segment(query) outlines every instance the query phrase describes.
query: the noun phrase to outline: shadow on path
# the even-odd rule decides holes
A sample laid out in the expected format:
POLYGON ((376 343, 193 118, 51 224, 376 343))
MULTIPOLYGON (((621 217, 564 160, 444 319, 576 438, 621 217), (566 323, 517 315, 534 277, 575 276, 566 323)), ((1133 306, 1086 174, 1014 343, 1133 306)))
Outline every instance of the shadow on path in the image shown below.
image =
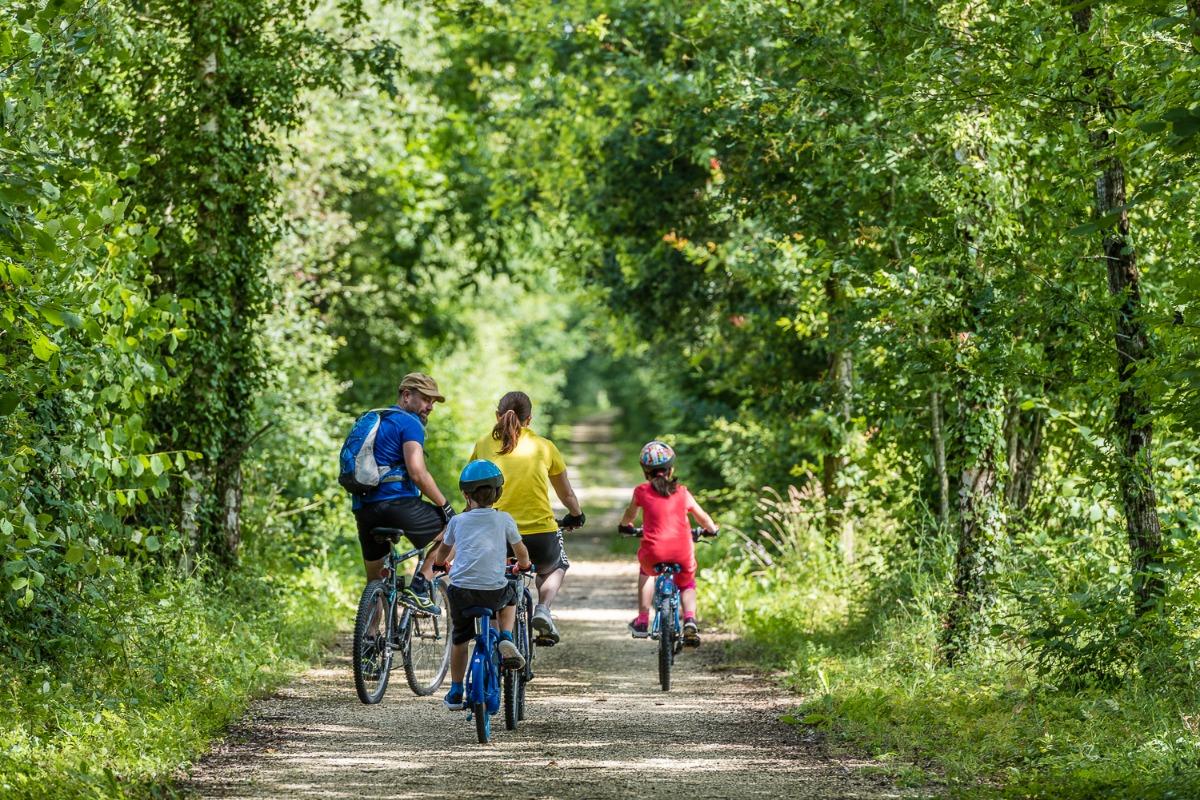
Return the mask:
POLYGON ((673 691, 658 689, 655 642, 630 638, 624 625, 634 612, 635 562, 610 554, 606 543, 631 492, 610 436, 611 418, 600 416, 575 427, 563 450, 576 457, 587 447, 588 459, 570 466, 591 524, 567 538, 572 567, 554 611, 564 635, 560 646, 538 650, 535 680, 530 684, 528 718, 515 733, 503 730, 502 716, 495 717, 493 745, 479 746, 464 714, 444 711, 438 698, 414 698, 396 675, 382 704, 366 707, 357 701, 351 679, 348 637, 343 637, 325 662, 273 696, 254 703, 242 722, 195 767, 184 787, 206 798, 316 797, 461 798, 612 798, 659 795, 685 798, 874 798, 915 796, 892 787, 869 762, 828 754, 822 745, 777 720, 790 701, 755 675, 705 669, 705 656, 718 648, 686 651, 677 659, 673 691))

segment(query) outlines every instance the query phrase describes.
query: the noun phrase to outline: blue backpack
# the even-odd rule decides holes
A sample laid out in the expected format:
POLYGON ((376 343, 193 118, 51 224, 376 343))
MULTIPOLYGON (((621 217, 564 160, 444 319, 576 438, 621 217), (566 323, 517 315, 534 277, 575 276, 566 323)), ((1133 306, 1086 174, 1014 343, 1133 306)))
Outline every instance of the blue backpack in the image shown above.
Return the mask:
POLYGON ((375 456, 375 443, 380 424, 384 416, 396 412, 391 408, 369 410, 361 415, 354 424, 341 449, 339 460, 338 483, 352 495, 364 495, 376 489, 382 483, 405 481, 405 472, 402 468, 397 475, 385 477, 394 465, 379 465, 375 456))

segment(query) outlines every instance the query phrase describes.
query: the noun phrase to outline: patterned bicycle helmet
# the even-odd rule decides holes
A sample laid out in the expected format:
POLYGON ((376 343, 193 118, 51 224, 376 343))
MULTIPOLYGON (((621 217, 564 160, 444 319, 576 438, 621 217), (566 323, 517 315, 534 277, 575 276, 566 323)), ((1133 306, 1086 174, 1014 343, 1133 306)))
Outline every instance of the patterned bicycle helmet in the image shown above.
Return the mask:
POLYGON ((654 440, 648 443, 642 448, 639 459, 642 469, 648 471, 663 469, 669 469, 675 463, 675 453, 670 446, 658 440, 654 440))
POLYGON ((459 485, 462 490, 469 491, 486 486, 498 488, 503 487, 504 479, 502 472, 493 462, 482 459, 472 461, 465 466, 460 475, 459 485))

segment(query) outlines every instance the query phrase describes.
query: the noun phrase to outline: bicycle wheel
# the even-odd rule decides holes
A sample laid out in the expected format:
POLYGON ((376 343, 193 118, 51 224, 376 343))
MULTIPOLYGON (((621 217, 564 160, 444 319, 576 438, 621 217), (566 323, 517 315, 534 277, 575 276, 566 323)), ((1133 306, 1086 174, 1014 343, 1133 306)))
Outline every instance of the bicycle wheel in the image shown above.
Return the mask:
POLYGON ((671 671, 673 660, 673 648, 676 635, 674 619, 669 603, 663 602, 659 609, 659 617, 661 621, 659 640, 658 666, 661 687, 663 691, 669 691, 671 686, 671 671))
POLYGON ((532 599, 528 589, 524 589, 525 601, 524 613, 519 612, 516 624, 515 635, 518 645, 526 659, 526 666, 521 672, 518 686, 517 707, 517 720, 524 720, 526 715, 526 698, 527 684, 533 677, 534 642, 531 631, 532 627, 531 623, 533 606, 532 599))
POLYGON ((382 699, 387 687, 392 660, 392 650, 387 641, 387 633, 382 616, 383 610, 387 605, 387 589, 383 581, 371 581, 364 590, 357 613, 354 631, 352 659, 356 693, 363 704, 376 704, 382 699))
POLYGON ((407 681, 411 690, 418 696, 426 696, 436 691, 443 681, 448 669, 451 649, 449 605, 444 584, 438 580, 434 599, 441 608, 440 616, 433 616, 406 609, 401 620, 401 641, 400 645, 407 681))

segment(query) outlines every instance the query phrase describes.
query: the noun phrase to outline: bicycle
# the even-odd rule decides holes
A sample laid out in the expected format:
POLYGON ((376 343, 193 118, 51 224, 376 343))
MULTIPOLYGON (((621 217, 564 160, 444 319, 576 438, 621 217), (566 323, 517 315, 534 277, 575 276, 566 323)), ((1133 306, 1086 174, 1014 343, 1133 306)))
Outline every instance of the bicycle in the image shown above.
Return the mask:
MULTIPOLYGON (((675 657, 682 649, 681 595, 673 577, 683 569, 679 563, 661 562, 654 566, 656 577, 655 583, 654 618, 648 637, 658 641, 658 667, 660 684, 663 691, 669 691, 671 686, 671 673, 675 657)), ((694 542, 699 542, 702 537, 714 537, 718 534, 699 527, 691 528, 691 534, 694 542)), ((638 538, 643 537, 643 527, 633 527, 633 532, 622 534, 638 538)))
POLYGON ((491 739, 491 716, 498 712, 500 705, 500 661, 498 649, 499 633, 491 624, 492 609, 485 607, 470 607, 463 611, 464 616, 475 619, 476 638, 465 678, 463 700, 469 721, 474 720, 478 741, 486 745, 491 739))
POLYGON ((527 571, 517 571, 511 563, 507 576, 511 580, 520 581, 513 634, 515 644, 525 660, 525 666, 518 670, 508 669, 503 670, 503 692, 506 730, 515 730, 519 721, 524 720, 526 707, 526 685, 533 677, 532 663, 534 658, 535 640, 532 636, 533 597, 528 587, 535 569, 531 566, 527 571))
POLYGON ((434 615, 405 606, 399 600, 407 585, 406 578, 400 575, 399 565, 405 561, 418 556, 414 576, 420 572, 427 556, 426 548, 416 548, 398 553, 395 546, 403 533, 401 529, 378 527, 371 531, 377 542, 388 541, 392 546, 379 578, 368 583, 363 592, 357 612, 353 640, 353 667, 356 693, 363 704, 375 704, 381 701, 387 689, 395 651, 400 652, 409 688, 418 696, 428 696, 442 684, 449 667, 451 643, 448 604, 442 574, 433 575, 431 593, 435 603, 440 606, 440 614, 434 615))

